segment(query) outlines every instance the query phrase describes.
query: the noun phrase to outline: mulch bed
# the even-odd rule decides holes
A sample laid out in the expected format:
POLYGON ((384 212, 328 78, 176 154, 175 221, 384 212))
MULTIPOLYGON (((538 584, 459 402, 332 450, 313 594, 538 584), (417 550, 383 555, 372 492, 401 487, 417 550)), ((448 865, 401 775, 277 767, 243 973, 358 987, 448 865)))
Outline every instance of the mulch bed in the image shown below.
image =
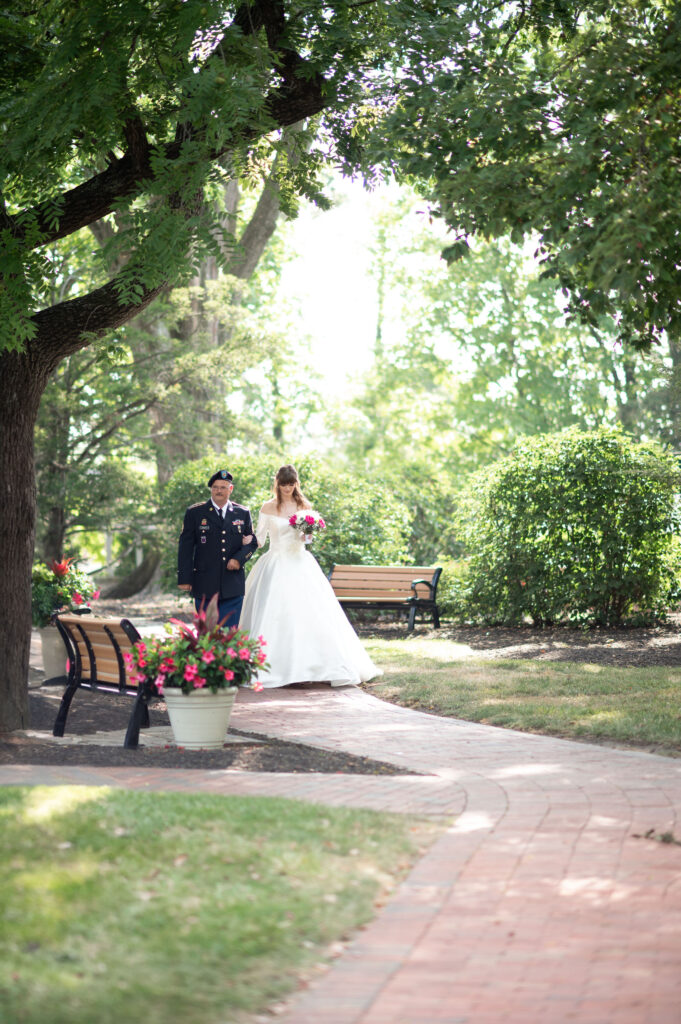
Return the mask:
MULTIPOLYGON (((0 764, 86 765, 100 767, 191 768, 205 770, 229 768, 248 772, 295 773, 330 773, 388 775, 415 774, 405 769, 383 762, 342 753, 230 730, 235 735, 255 740, 251 743, 228 744, 221 750, 189 751, 172 746, 157 748, 140 746, 136 751, 121 746, 71 745, 14 734, 0 737, 0 764)), ((132 699, 109 694, 104 695, 80 689, 74 698, 67 721, 66 735, 84 735, 96 732, 125 729, 132 709, 132 699)), ((29 695, 32 730, 51 732, 62 692, 60 688, 48 688, 43 692, 31 690, 29 695)), ((164 705, 160 702, 150 708, 151 726, 170 725, 164 705)), ((139 743, 144 744, 144 733, 142 729, 139 743)))
POLYGON ((681 666, 681 614, 672 614, 666 623, 651 628, 595 628, 590 630, 562 627, 541 629, 528 625, 505 627, 454 625, 445 624, 438 630, 418 626, 412 634, 407 634, 404 626, 388 622, 356 622, 355 627, 362 638, 420 640, 426 637, 445 639, 470 647, 474 657, 490 659, 529 659, 597 663, 618 666, 681 666))

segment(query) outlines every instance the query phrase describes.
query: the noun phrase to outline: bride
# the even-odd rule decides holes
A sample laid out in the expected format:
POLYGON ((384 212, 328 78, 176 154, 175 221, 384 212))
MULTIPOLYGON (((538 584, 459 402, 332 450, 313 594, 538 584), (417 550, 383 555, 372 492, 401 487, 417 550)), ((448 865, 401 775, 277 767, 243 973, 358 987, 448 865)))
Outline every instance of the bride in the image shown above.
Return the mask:
POLYGON ((263 505, 260 511, 256 531, 258 546, 262 548, 269 533, 270 549, 259 558, 247 578, 245 596, 239 626, 252 636, 262 635, 267 643, 269 670, 258 674, 264 688, 279 687, 298 682, 313 681, 330 682, 332 686, 356 685, 382 673, 369 658, 336 599, 331 586, 313 555, 306 548, 303 535, 288 524, 290 516, 300 510, 312 508, 300 489, 297 472, 293 466, 285 465, 276 472, 273 489, 275 497, 263 505))

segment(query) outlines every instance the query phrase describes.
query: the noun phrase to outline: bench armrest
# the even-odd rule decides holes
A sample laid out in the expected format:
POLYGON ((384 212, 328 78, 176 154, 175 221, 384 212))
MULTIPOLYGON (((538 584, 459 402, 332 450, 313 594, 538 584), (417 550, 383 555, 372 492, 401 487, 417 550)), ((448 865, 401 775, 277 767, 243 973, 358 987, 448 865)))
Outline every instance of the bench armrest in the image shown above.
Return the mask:
POLYGON ((434 596, 434 588, 431 581, 423 579, 418 579, 412 581, 410 586, 414 593, 418 599, 418 593, 416 589, 419 584, 422 584, 428 587, 430 592, 430 599, 432 600, 434 596))

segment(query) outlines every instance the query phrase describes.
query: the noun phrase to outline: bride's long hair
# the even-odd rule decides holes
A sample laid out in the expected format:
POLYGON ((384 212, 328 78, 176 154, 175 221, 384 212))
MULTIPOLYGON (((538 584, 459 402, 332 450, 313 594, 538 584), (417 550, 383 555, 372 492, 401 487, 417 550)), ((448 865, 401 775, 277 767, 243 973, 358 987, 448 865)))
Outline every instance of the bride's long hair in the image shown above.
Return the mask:
POLYGON ((273 491, 276 498, 277 512, 281 509, 283 499, 281 491, 281 486, 294 485, 292 496, 298 508, 311 508, 310 504, 303 494, 300 486, 297 472, 294 466, 290 465, 284 465, 276 472, 274 480, 273 491))

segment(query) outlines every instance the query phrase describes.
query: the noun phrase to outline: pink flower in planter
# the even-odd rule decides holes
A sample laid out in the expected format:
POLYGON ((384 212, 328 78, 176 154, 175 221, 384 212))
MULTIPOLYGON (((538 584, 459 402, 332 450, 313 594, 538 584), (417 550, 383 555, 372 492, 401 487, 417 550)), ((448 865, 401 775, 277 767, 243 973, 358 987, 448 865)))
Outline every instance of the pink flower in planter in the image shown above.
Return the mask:
POLYGON ((209 664, 215 660, 215 655, 213 649, 204 652, 201 659, 205 664, 209 664))
POLYGON ((250 659, 250 652, 247 648, 242 648, 239 652, 239 658, 245 661, 250 659))
POLYGON ((80 593, 74 591, 72 598, 73 602, 78 606, 84 603, 84 599, 80 593))
POLYGON ((94 592, 92 596, 92 600, 96 600, 100 597, 101 591, 99 589, 94 592))
POLYGON ((266 660, 266 656, 265 652, 261 651, 257 656, 257 660, 260 665, 264 664, 266 660))
POLYGON ((198 668, 194 665, 190 665, 192 664, 186 666, 184 673, 184 679, 190 682, 196 679, 198 672, 198 668))
POLYGON ((232 681, 234 678, 235 673, 231 670, 225 669, 223 669, 224 676, 227 681, 232 681))
POLYGON ((163 695, 163 689, 164 679, 162 675, 158 675, 155 680, 155 684, 158 695, 163 695))
POLYGON ((233 658, 237 656, 237 652, 231 647, 227 647, 227 654, 231 657, 233 658))
POLYGON ((202 677, 197 677, 194 681, 194 689, 200 689, 206 687, 206 679, 202 677))

